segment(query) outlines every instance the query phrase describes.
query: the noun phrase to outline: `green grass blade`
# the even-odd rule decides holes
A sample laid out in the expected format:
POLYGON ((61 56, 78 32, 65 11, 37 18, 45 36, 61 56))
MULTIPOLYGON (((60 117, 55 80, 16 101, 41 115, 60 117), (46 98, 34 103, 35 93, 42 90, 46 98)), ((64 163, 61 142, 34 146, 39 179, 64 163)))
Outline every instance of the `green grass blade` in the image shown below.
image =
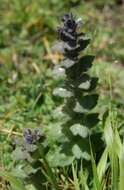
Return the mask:
POLYGON ((102 180, 102 178, 105 173, 106 169, 108 154, 108 149, 106 148, 103 153, 98 164, 97 169, 98 176, 100 183, 102 180))
POLYGON ((75 190, 80 190, 80 187, 77 175, 77 173, 76 168, 75 170, 73 163, 72 166, 72 170, 74 182, 75 190))
POLYGON ((87 182, 87 176, 88 176, 86 172, 83 171, 83 165, 81 160, 80 174, 80 183, 82 187, 82 189, 86 190, 90 190, 89 189, 87 182))
POLYGON ((104 136, 107 147, 110 149, 112 148, 114 135, 113 132, 112 128, 111 123, 110 117, 108 117, 105 124, 104 132, 104 136))
POLYGON ((117 154, 116 156, 112 151, 110 154, 111 171, 112 173, 112 190, 117 190, 118 188, 118 182, 119 180, 118 175, 119 171, 118 162, 117 154))
POLYGON ((85 190, 89 190, 89 187, 88 186, 86 177, 84 173, 82 173, 80 183, 83 189, 85 190))
POLYGON ((107 119, 105 124, 104 133, 105 140, 106 142, 109 155, 111 168, 111 174, 112 178, 111 176, 112 185, 111 183, 112 189, 113 190, 118 190, 119 174, 119 167, 118 158, 120 153, 121 147, 121 142, 118 132, 115 127, 117 126, 113 126, 112 128, 112 123, 114 123, 115 117, 113 120, 110 116, 112 115, 110 115, 107 119))
POLYGON ((101 188, 99 179, 97 171, 97 169, 95 161, 92 150, 92 148, 90 145, 91 149, 91 159, 93 174, 93 178, 94 190, 100 190, 101 188))
MULTIPOLYGON (((112 152, 110 156, 111 157, 112 155, 112 188, 113 190, 117 190, 118 189, 119 181, 119 159, 121 154, 122 146, 120 137, 118 132, 117 129, 115 129, 114 134, 114 140, 113 145, 114 149, 113 147, 111 151, 112 152)), ((122 169, 123 168, 120 168, 120 172, 122 169)), ((124 190, 124 185, 123 188, 124 190)))
POLYGON ((124 142, 121 150, 121 153, 119 159, 120 175, 119 178, 119 190, 123 190, 124 188, 124 142))
POLYGON ((114 149, 118 157, 120 157, 121 152, 122 148, 122 145, 120 136, 118 131, 116 127, 115 131, 114 142, 114 149))

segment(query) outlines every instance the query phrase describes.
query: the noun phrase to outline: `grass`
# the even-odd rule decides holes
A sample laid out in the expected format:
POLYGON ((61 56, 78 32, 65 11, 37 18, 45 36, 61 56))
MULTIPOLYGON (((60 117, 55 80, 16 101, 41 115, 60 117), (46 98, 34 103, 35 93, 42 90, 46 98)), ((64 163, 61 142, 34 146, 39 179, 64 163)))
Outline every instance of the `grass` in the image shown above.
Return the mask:
MULTIPOLYGON (((55 98, 52 94, 53 89, 56 85, 52 72, 53 66, 59 62, 61 56, 57 54, 53 54, 51 48, 53 43, 56 38, 56 28, 58 24, 59 18, 66 11, 71 10, 82 17, 84 21, 84 31, 89 31, 89 35, 92 39, 92 46, 86 51, 95 53, 96 58, 92 72, 100 78, 98 90, 100 95, 99 103, 97 108, 100 114, 100 117, 105 116, 105 112, 109 112, 108 118, 100 123, 103 131, 103 137, 106 143, 106 147, 101 158, 97 164, 92 154, 93 176, 93 185, 88 183, 88 173, 83 169, 83 162, 79 170, 74 162, 71 168, 62 168, 59 172, 55 171, 60 189, 73 189, 77 190, 82 189, 86 190, 90 189, 97 190, 123 190, 124 184, 123 180, 124 174, 123 170, 124 164, 123 153, 124 155, 123 134, 124 116, 123 111, 124 105, 123 101, 124 87, 123 76, 124 78, 124 44, 123 31, 124 27, 123 22, 124 10, 124 6, 119 7, 115 5, 114 1, 101 1, 101 4, 97 0, 79 3, 79 5, 74 5, 71 0, 61 2, 57 0, 46 1, 44 0, 31 1, 27 0, 10 0, 1 0, 0 13, 1 22, 0 27, 0 79, 1 83, 0 92, 0 166, 1 170, 7 169, 11 168, 12 162, 11 154, 12 148, 11 143, 14 138, 21 135, 24 127, 45 127, 49 141, 54 141, 49 134, 49 124, 53 124, 54 120, 52 114, 52 110, 59 104, 61 100, 55 98)), ((3 190, 11 189, 6 184, 5 179, 11 183, 13 189, 20 190, 25 188, 28 190, 34 187, 22 187, 23 183, 19 181, 10 173, 1 172, 0 175, 4 177, 0 179, 0 188, 3 190)), ((45 187, 50 186, 46 181, 45 187)))

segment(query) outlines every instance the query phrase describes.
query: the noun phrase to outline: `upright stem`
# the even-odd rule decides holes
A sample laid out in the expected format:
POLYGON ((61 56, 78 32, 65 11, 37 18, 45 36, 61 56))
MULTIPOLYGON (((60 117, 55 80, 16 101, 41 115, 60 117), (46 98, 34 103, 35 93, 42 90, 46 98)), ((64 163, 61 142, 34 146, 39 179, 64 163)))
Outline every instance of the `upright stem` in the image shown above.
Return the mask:
POLYGON ((60 189, 57 182, 56 178, 50 166, 49 165, 49 164, 44 154, 43 148, 41 144, 38 144, 39 150, 40 155, 43 160, 45 164, 45 167, 49 177, 51 183, 55 190, 60 190, 60 189))

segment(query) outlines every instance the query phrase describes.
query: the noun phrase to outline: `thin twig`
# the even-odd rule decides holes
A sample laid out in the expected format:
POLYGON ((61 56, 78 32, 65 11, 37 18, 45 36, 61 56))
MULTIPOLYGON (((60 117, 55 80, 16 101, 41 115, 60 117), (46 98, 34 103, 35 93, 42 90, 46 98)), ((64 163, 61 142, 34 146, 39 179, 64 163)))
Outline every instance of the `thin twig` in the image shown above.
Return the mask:
POLYGON ((57 62, 63 58, 63 56, 58 53, 52 53, 49 42, 45 36, 43 39, 44 44, 47 54, 44 58, 47 60, 51 60, 54 64, 59 63, 57 62))
POLYGON ((10 130, 3 128, 0 127, 0 132, 7 134, 12 135, 22 136, 22 133, 16 132, 14 131, 10 131, 13 129, 10 130))

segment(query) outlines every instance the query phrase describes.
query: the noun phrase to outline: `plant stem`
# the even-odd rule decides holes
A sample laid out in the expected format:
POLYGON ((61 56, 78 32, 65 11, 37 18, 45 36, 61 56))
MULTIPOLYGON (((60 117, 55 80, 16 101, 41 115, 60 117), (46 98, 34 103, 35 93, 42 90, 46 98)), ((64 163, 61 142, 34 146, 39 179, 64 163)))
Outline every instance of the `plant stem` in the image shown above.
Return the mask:
POLYGON ((60 190, 60 189, 57 182, 56 178, 50 166, 49 165, 49 164, 44 154, 43 147, 40 143, 40 146, 38 143, 39 151, 40 155, 44 162, 45 166, 45 168, 47 172, 49 179, 55 190, 60 190))

